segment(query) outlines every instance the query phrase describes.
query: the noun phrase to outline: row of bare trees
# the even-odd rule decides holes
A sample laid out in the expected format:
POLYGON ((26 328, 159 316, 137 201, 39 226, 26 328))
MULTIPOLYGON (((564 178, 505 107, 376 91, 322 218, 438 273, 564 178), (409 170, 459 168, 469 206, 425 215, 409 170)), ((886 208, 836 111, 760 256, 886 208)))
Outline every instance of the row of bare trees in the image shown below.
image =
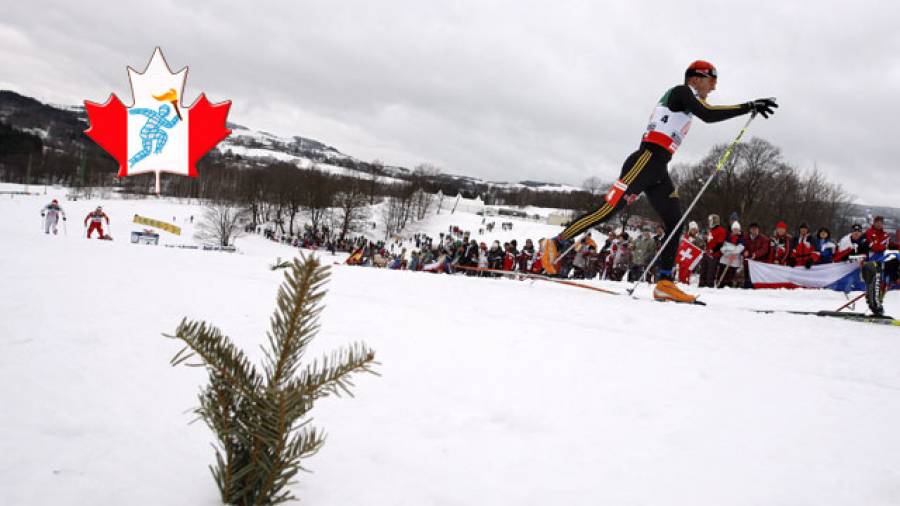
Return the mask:
MULTIPOLYGON (((692 213, 691 218, 703 224, 708 214, 719 214, 725 220, 735 212, 745 227, 750 222, 758 222, 764 230, 771 230, 778 221, 784 221, 793 229, 803 221, 813 227, 827 227, 834 231, 849 229, 850 207, 854 198, 838 184, 829 182, 823 174, 815 169, 803 171, 785 161, 780 148, 763 139, 754 138, 737 146, 733 155, 712 182, 692 213)), ((673 179, 679 192, 684 207, 694 198, 726 148, 725 144, 714 147, 698 164, 677 166, 673 172, 673 179)))
MULTIPOLYGON (((829 182, 823 174, 816 170, 803 171, 785 161, 778 147, 761 138, 754 138, 737 146, 729 160, 713 180, 686 220, 693 220, 705 227, 707 215, 718 214, 726 226, 728 217, 737 216, 745 228, 751 222, 758 222, 763 230, 771 230, 778 221, 784 221, 794 228, 804 222, 815 227, 827 227, 833 230, 843 230, 849 227, 850 208, 853 198, 838 184, 829 182)), ((692 164, 679 164, 672 167, 671 174, 684 209, 690 204, 712 172, 726 148, 725 144, 716 146, 699 162, 692 164)), ((593 177, 583 181, 582 187, 592 198, 580 201, 573 209, 581 212, 590 210, 598 205, 612 182, 593 177)), ((646 199, 639 199, 616 219, 616 226, 627 216, 640 216, 654 220, 658 218, 646 199)))

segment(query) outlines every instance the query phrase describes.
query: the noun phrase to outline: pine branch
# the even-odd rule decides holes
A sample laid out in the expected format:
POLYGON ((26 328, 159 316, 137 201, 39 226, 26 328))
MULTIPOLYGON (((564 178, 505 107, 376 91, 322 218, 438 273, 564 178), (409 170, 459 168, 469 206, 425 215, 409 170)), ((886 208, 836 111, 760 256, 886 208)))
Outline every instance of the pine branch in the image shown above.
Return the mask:
POLYGON ((176 354, 170 362, 173 367, 183 363, 192 358, 197 357, 202 361, 200 365, 211 367, 231 388, 253 398, 256 387, 261 383, 256 371, 243 352, 236 347, 215 327, 207 326, 205 322, 196 322, 183 319, 177 328, 174 335, 162 334, 168 338, 182 340, 186 346, 176 354))
POLYGON ((309 365, 289 387, 314 400, 333 394, 339 396, 343 394, 353 397, 350 389, 353 385, 350 376, 355 373, 367 373, 379 375, 372 367, 378 364, 375 360, 375 352, 362 343, 354 343, 348 348, 338 350, 309 365))
POLYGON ((259 506, 277 504, 295 499, 289 487, 297 473, 304 470, 301 461, 315 454, 324 445, 324 435, 309 425, 308 414, 317 399, 330 395, 351 395, 352 375, 359 372, 375 373, 375 353, 360 342, 334 352, 298 371, 306 347, 319 329, 318 320, 325 291, 323 287, 329 276, 328 267, 322 267, 313 256, 294 260, 279 290, 264 353, 263 374, 259 374, 241 350, 237 348, 216 328, 201 322, 182 320, 175 333, 166 337, 183 341, 185 346, 170 360, 172 364, 207 368, 210 382, 200 392, 197 414, 216 435, 218 442, 214 447, 216 463, 209 468, 225 503, 243 506, 259 506))
POLYGON ((319 303, 326 293, 322 287, 329 277, 328 268, 321 266, 315 257, 310 256, 302 259, 295 259, 293 269, 285 273, 285 279, 279 290, 276 303, 276 310, 270 320, 272 329, 267 333, 270 348, 266 352, 266 363, 264 368, 269 388, 280 388, 287 379, 293 376, 306 346, 318 330, 317 320, 322 308, 319 303))

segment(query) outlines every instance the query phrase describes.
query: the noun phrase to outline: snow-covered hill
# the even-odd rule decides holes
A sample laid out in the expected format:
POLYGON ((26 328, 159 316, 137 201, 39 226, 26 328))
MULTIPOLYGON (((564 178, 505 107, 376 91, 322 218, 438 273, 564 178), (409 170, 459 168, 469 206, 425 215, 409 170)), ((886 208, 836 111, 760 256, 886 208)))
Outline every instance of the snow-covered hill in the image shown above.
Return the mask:
MULTIPOLYGON (((250 128, 229 122, 232 134, 216 146, 216 152, 255 163, 266 163, 277 161, 292 163, 303 169, 314 167, 333 174, 370 179, 377 177, 380 182, 390 184, 399 182, 409 177, 412 171, 407 168, 388 164, 372 163, 358 159, 322 142, 297 135, 285 136, 250 128)), ((80 152, 78 141, 86 140, 82 134, 87 125, 87 119, 82 105, 45 104, 36 99, 7 90, 0 90, 0 122, 40 138, 45 144, 63 152, 80 152)), ((528 189, 532 191, 572 192, 580 189, 569 185, 534 181, 508 182, 486 181, 477 177, 442 173, 439 182, 454 182, 456 187, 498 191, 528 189)))
MULTIPOLYGON (((900 503, 900 342, 896 328, 783 314, 758 315, 745 308, 834 309, 844 301, 842 294, 826 291, 702 291, 708 307, 676 306, 549 284, 384 270, 334 265, 321 330, 309 357, 360 339, 376 349, 381 377, 359 377, 354 399, 326 399, 314 409, 315 423, 330 435, 322 451, 304 464, 315 472, 300 475, 295 494, 310 505, 534 504, 597 505, 895 505, 900 503)), ((200 208, 156 199, 62 202, 69 216, 67 235, 47 236, 39 229, 39 207, 66 190, 50 188, 46 196, 0 195, 0 273, 0 322, 0 493, 10 505, 215 505, 219 498, 206 466, 212 462, 211 436, 201 423, 188 425, 204 371, 167 365, 178 345, 162 337, 184 316, 212 321, 256 359, 282 275, 267 266, 297 251, 253 236, 239 239, 236 254, 129 244, 130 216, 140 214, 181 223, 200 208), (85 240, 80 234, 83 216, 100 202, 111 216, 115 241, 85 240)), ((415 226, 434 235, 452 224, 445 212, 415 226)), ((512 219, 522 235, 545 231, 512 219)), ((900 296, 890 292, 886 307, 900 313, 900 296)), ((163 242, 191 241, 164 234, 163 242)))

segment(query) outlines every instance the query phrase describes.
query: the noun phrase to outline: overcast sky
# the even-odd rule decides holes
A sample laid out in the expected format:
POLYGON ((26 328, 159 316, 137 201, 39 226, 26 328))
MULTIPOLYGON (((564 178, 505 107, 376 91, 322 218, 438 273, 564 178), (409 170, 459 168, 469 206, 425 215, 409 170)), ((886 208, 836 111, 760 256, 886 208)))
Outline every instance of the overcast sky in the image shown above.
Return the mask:
MULTIPOLYGON (((0 20, 0 87, 55 103, 76 104, 85 99, 103 101, 111 91, 130 102, 126 65, 142 70, 158 44, 174 70, 189 66, 185 95, 189 103, 202 91, 214 101, 232 99, 231 121, 282 135, 301 135, 319 140, 359 158, 406 166, 432 162, 447 172, 498 180, 534 179, 579 185, 587 177, 615 178, 625 157, 636 148, 653 105, 668 87, 680 83, 685 67, 696 58, 715 63, 721 76, 709 102, 724 104, 777 95, 781 107, 773 119, 755 121, 750 132, 782 147, 786 160, 802 168, 817 167, 864 203, 900 206, 898 119, 900 112, 900 3, 887 1, 747 2, 668 1, 582 2, 401 1, 179 2, 160 0, 133 2, 31 0, 7 4, 0 20)), ((730 141, 740 127, 741 119, 706 126, 697 120, 673 162, 696 162, 714 143, 730 141)))

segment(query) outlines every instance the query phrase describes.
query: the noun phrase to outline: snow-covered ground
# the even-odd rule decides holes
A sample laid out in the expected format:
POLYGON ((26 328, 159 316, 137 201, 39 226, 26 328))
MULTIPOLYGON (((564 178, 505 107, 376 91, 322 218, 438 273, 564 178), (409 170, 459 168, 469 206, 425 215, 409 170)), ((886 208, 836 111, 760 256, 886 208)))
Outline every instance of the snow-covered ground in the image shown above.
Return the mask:
MULTIPOLYGON (((900 335, 897 328, 803 316, 753 313, 744 308, 834 309, 846 299, 830 291, 701 291, 709 307, 680 306, 613 296, 551 284, 334 266, 320 332, 309 357, 360 339, 376 349, 382 376, 358 377, 355 399, 327 399, 314 408, 315 423, 330 435, 322 451, 304 464, 315 472, 301 475, 295 494, 310 505, 547 505, 900 505, 900 335)), ((257 358, 282 274, 267 265, 296 251, 254 236, 239 239, 235 254, 129 244, 127 237, 133 213, 183 224, 199 207, 152 199, 102 201, 113 222, 114 241, 85 240, 80 221, 99 201, 62 202, 69 216, 68 235, 44 236, 38 209, 64 189, 50 189, 47 196, 0 195, 0 318, 0 494, 9 505, 214 505, 220 502, 206 466, 212 462, 211 435, 202 423, 188 425, 204 371, 167 365, 179 345, 162 337, 184 316, 211 321, 257 358)), ((414 226, 435 236, 452 224, 476 230, 480 216, 440 214, 414 226)), ((509 238, 547 235, 553 227, 515 221, 509 238)), ((886 309, 900 314, 900 296, 890 292, 886 309)), ((190 242, 190 225, 181 239, 162 233, 162 242, 190 242)))

